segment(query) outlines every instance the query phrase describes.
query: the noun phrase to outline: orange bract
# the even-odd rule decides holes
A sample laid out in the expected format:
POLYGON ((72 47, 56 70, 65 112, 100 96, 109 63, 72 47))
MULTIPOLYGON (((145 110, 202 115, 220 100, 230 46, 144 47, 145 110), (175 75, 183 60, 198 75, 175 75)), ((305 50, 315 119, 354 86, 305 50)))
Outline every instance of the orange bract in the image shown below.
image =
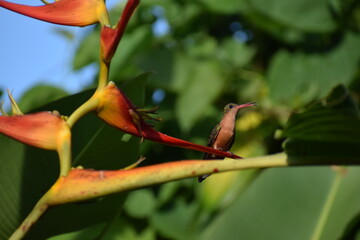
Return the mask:
POLYGON ((129 0, 126 5, 124 10, 117 24, 116 24, 114 28, 106 26, 103 26, 101 30, 100 44, 101 50, 101 58, 106 62, 110 62, 113 56, 124 33, 126 27, 130 18, 138 5, 141 2, 138 0, 129 0))
POLYGON ((108 24, 108 19, 107 12, 105 4, 103 0, 61 0, 50 4, 39 6, 31 6, 13 3, 1 0, 0 1, 0 7, 2 7, 21 14, 37 19, 48 22, 62 25, 77 26, 85 26, 93 24, 99 22, 104 24, 108 24))
POLYGON ((40 112, 38 113, 15 116, 0 116, 0 133, 8 136, 16 140, 29 145, 49 150, 57 150, 60 139, 62 136, 66 136, 70 131, 66 123, 58 113, 46 112, 40 112))

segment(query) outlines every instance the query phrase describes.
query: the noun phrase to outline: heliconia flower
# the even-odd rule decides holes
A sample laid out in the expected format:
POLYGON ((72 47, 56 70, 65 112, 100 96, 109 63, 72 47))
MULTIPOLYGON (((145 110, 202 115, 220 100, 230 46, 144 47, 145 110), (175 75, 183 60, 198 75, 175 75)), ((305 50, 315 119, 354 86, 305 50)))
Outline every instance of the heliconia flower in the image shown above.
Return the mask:
POLYGON ((218 150, 213 148, 200 145, 169 136, 154 129, 152 126, 145 122, 145 119, 149 119, 158 120, 148 115, 156 112, 156 108, 147 110, 137 108, 113 82, 110 82, 106 87, 99 90, 94 94, 94 98, 98 99, 99 103, 96 110, 97 116, 109 124, 129 134, 153 141, 165 144, 209 153, 232 158, 241 158, 233 153, 218 150))
POLYGON ((0 133, 1 133, 23 143, 33 146, 49 150, 56 150, 58 141, 59 135, 64 128, 66 129, 66 123, 57 112, 41 112, 37 113, 15 116, 0 116, 0 133))
POLYGON ((2 7, 21 14, 37 19, 48 22, 62 25, 77 26, 85 26, 93 24, 99 22, 103 24, 101 25, 109 24, 108 16, 107 11, 105 4, 103 0, 62 0, 56 1, 52 3, 40 6, 31 6, 14 3, 2 0, 0 0, 0 7, 2 7))
POLYGON ((18 141, 26 144, 32 146, 48 150, 54 150, 58 152, 60 160, 60 175, 66 176, 71 167, 71 132, 69 127, 65 120, 58 112, 54 111, 55 112, 42 112, 31 114, 8 116, 0 116, 0 133, 5 135, 18 141))
POLYGON ((57 150, 58 146, 58 140, 60 133, 64 131, 67 132, 69 128, 66 122, 60 115, 57 111, 49 112, 41 112, 32 114, 28 114, 24 115, 21 111, 18 105, 12 95, 8 89, 8 96, 10 100, 13 114, 12 116, 9 116, 1 109, 3 116, 0 116, 0 133, 8 136, 16 140, 29 145, 49 150, 57 150))
POLYGON ((112 58, 123 35, 126 27, 131 16, 140 2, 139 0, 128 0, 128 1, 122 14, 121 17, 115 27, 112 27, 104 25, 101 30, 100 44, 101 50, 101 58, 106 62, 110 62, 111 58, 112 58))

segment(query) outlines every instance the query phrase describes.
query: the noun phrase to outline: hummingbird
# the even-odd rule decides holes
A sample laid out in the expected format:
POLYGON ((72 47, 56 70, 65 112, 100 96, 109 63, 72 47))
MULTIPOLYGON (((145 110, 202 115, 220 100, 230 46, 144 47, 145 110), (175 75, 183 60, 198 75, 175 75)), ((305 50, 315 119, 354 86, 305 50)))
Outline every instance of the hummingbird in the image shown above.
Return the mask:
MULTIPOLYGON (((216 125, 212 131, 208 140, 208 147, 210 147, 224 151, 229 151, 233 144, 235 139, 235 126, 236 116, 239 110, 243 108, 257 105, 256 102, 252 102, 239 105, 234 103, 227 104, 224 108, 223 116, 220 122, 216 125)), ((219 156, 212 154, 206 153, 203 158, 204 160, 215 159, 224 159, 224 157, 219 156)), ((199 183, 212 174, 207 174, 198 177, 198 181, 199 183)))

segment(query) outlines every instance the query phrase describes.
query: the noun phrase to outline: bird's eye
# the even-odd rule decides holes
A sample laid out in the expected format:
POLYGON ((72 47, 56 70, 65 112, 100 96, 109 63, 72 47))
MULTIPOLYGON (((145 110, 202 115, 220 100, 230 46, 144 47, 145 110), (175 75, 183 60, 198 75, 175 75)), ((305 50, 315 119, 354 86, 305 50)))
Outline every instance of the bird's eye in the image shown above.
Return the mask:
POLYGON ((233 108, 234 106, 235 105, 231 104, 230 103, 229 108, 233 108))

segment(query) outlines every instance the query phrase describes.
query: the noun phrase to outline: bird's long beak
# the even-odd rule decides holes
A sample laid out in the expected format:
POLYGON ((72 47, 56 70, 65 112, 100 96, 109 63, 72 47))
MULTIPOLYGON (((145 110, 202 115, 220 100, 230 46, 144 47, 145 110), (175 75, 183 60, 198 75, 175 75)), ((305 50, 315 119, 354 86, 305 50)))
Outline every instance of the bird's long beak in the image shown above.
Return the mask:
POLYGON ((239 110, 243 108, 253 106, 257 106, 257 103, 255 102, 251 102, 243 104, 237 106, 236 108, 239 110))

